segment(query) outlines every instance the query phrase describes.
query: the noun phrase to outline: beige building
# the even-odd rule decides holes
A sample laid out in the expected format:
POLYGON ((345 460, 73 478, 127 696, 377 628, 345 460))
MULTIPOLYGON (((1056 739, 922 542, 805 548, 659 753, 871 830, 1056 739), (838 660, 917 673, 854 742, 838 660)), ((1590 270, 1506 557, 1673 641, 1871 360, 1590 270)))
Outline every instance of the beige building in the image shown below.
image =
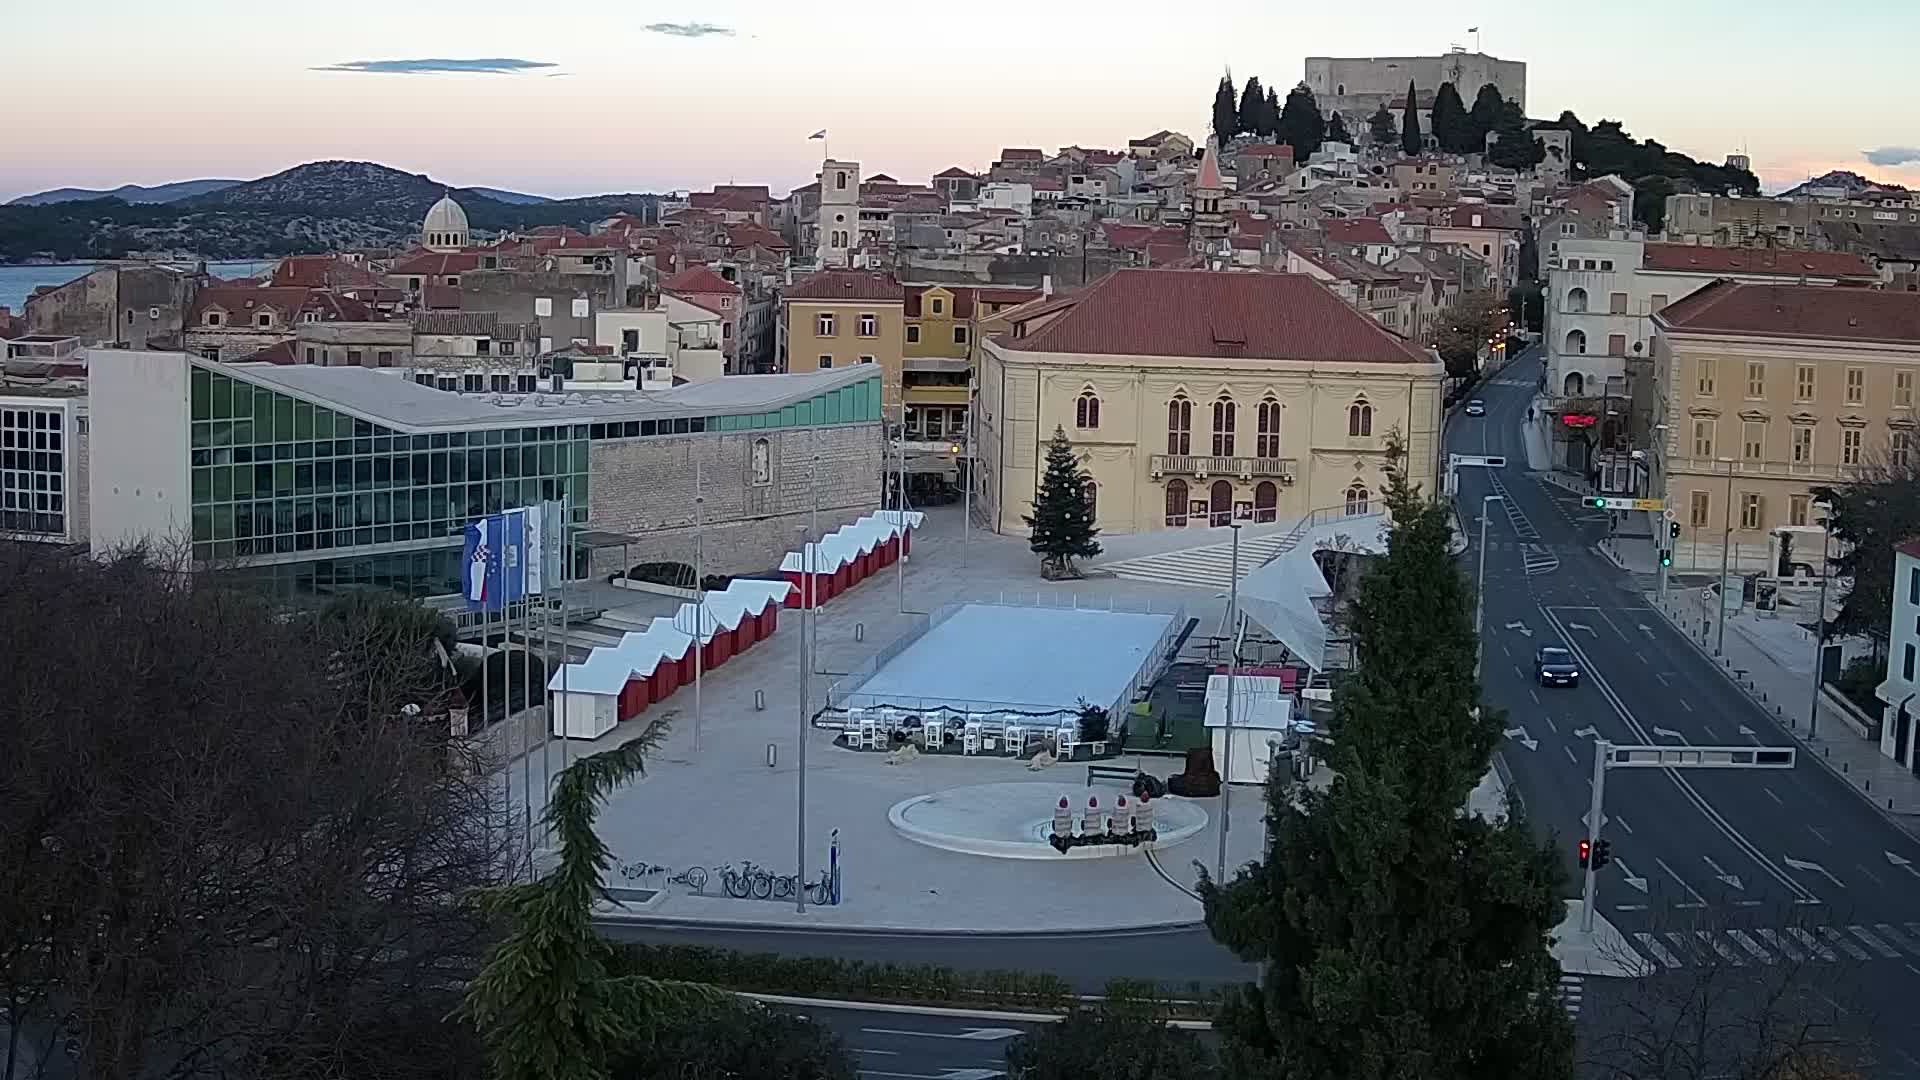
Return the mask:
POLYGON ((1769 529, 1813 523, 1811 487, 1850 481, 1876 464, 1914 462, 1916 381, 1920 381, 1920 295, 1867 289, 1727 281, 1713 283, 1657 312, 1650 411, 1665 426, 1649 467, 1653 492, 1663 492, 1681 527, 1674 565, 1717 570, 1725 538, 1731 536, 1733 565, 1759 569, 1767 559, 1769 529))
POLYGON ((823 270, 787 287, 783 292, 782 351, 786 371, 798 373, 872 363, 881 367, 886 418, 894 422, 902 399, 905 289, 890 275, 858 270, 823 270))
POLYGON ((1439 465, 1443 367, 1434 355, 1389 332, 1310 278, 1291 274, 1131 269, 1117 271, 1080 292, 1008 311, 1010 330, 982 345, 975 419, 978 452, 975 496, 997 531, 1024 534, 1048 440, 1058 428, 1071 437, 1095 486, 1097 525, 1116 533, 1298 518, 1316 509, 1336 508, 1359 514, 1375 508, 1386 477, 1388 434, 1398 432, 1409 449, 1408 469, 1432 492, 1439 465))

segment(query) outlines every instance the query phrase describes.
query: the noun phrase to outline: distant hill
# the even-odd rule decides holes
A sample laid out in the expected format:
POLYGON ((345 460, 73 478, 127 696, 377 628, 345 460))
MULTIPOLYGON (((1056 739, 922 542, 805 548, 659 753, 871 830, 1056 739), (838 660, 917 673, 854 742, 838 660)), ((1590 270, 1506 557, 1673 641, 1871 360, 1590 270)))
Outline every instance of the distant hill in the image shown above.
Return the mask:
POLYGON ((1909 190, 1901 185, 1874 181, 1854 172, 1846 170, 1833 170, 1779 193, 1783 197, 1797 197, 1808 193, 1814 189, 1841 189, 1849 196, 1859 196, 1878 191, 1891 192, 1904 192, 1909 190))
POLYGON ((305 164, 260 179, 237 183, 165 204, 131 204, 116 198, 34 205, 0 205, 0 262, 39 258, 107 258, 136 252, 228 258, 269 257, 358 247, 399 247, 415 240, 428 207, 449 193, 462 205, 476 234, 493 234, 545 225, 567 225, 581 229, 621 211, 651 217, 656 197, 645 193, 554 200, 485 188, 457 189, 428 177, 369 162, 331 160, 305 164))
POLYGON ((242 183, 238 180, 218 179, 201 179, 158 185, 151 187, 129 184, 110 190, 100 190, 76 188, 60 188, 18 197, 10 201, 7 205, 46 205, 55 203, 115 199, 131 204, 165 204, 213 192, 242 183))

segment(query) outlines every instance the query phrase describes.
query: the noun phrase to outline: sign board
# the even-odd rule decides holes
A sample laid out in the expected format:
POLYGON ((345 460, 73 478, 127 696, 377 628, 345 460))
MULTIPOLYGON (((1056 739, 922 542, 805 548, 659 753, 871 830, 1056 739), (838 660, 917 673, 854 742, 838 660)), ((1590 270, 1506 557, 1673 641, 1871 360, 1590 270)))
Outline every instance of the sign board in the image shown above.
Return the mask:
POLYGON ((1660 511, 1666 510, 1665 499, 1643 499, 1620 497, 1592 497, 1587 501, 1587 505, 1594 508, 1613 510, 1660 511))
POLYGON ((1456 467, 1463 466, 1498 468, 1504 468, 1506 464, 1506 458, 1501 456, 1467 455, 1449 454, 1449 464, 1456 467))

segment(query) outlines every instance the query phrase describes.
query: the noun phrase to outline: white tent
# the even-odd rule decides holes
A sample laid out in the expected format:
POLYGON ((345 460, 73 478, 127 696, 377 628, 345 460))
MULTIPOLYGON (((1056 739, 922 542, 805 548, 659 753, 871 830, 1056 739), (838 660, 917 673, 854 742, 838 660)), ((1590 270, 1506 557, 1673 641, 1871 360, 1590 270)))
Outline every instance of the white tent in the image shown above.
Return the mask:
POLYGON ((1239 606, 1251 621, 1265 629, 1316 672, 1325 671, 1327 628, 1314 602, 1330 595, 1331 590, 1313 557, 1316 550, 1327 549, 1373 554, 1385 554, 1387 518, 1382 512, 1338 519, 1307 529, 1294 547, 1276 559, 1244 575, 1239 586, 1239 606))
POLYGON ((583 663, 565 665, 551 677, 548 687, 552 694, 554 734, 572 738, 596 738, 613 728, 618 721, 618 697, 632 675, 632 667, 612 649, 596 649, 583 663))
POLYGON ((1234 675, 1234 713, 1231 731, 1227 728, 1226 707, 1227 675, 1211 675, 1207 682, 1205 727, 1209 729, 1216 768, 1228 770, 1228 739, 1232 740, 1231 774, 1224 777, 1228 783, 1265 784, 1274 751, 1292 729, 1292 699, 1283 690, 1279 677, 1234 675))

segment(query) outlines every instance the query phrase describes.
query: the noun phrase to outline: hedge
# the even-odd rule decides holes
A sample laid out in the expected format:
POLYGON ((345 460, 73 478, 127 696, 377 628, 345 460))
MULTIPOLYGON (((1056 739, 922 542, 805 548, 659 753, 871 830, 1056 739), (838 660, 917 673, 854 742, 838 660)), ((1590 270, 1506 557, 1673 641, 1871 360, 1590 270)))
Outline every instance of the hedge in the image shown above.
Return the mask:
MULTIPOLYGON (((743 992, 874 1001, 993 1006, 1062 1013, 1081 999, 1066 981, 1052 974, 1001 970, 961 971, 938 965, 909 965, 735 951, 702 946, 625 943, 612 945, 614 972, 705 983, 743 992)), ((1179 995, 1163 984, 1140 980, 1115 980, 1107 985, 1107 997, 1159 1002, 1170 1016, 1211 1017, 1217 1009, 1221 994, 1191 984, 1179 995)))

